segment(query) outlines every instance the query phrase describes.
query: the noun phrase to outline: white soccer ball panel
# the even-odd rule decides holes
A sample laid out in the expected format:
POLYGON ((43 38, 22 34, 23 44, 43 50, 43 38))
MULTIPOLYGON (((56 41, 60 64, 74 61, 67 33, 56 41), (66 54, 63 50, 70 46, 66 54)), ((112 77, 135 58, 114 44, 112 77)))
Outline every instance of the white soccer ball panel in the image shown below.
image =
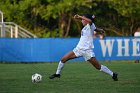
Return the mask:
POLYGON ((32 77, 32 81, 33 83, 37 83, 42 81, 42 76, 40 74, 36 73, 37 74, 33 74, 32 77))

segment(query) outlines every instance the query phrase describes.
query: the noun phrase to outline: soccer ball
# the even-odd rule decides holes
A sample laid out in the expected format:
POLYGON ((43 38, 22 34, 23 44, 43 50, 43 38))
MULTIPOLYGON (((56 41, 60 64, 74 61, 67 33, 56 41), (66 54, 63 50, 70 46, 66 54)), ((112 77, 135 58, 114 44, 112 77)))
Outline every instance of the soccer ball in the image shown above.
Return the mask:
POLYGON ((40 74, 36 73, 32 75, 32 82, 34 83, 38 83, 42 81, 42 76, 40 74))

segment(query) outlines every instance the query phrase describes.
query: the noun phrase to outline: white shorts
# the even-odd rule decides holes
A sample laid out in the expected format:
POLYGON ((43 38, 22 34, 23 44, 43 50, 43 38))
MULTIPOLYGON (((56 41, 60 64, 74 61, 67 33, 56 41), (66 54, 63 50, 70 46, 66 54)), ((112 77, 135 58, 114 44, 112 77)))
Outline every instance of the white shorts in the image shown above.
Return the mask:
POLYGON ((79 48, 74 48, 73 50, 74 54, 78 57, 83 56, 85 60, 86 61, 90 59, 91 57, 95 57, 95 55, 92 49, 85 50, 77 49, 79 48))

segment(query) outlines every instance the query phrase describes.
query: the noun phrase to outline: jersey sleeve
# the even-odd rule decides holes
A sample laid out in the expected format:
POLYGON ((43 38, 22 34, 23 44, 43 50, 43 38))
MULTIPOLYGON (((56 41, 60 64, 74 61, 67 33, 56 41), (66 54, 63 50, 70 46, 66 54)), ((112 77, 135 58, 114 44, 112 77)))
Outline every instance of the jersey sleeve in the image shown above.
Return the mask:
POLYGON ((95 24, 93 22, 91 26, 92 31, 94 31, 96 28, 95 24))

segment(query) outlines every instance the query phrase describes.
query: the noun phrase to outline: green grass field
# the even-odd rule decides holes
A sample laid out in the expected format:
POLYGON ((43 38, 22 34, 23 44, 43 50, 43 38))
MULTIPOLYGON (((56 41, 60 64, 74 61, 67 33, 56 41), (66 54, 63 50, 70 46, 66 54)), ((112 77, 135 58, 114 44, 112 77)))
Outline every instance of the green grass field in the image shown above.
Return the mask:
POLYGON ((111 62, 107 62, 101 63, 107 66, 112 70, 118 72, 119 76, 119 81, 113 81, 111 77, 112 76, 110 76, 99 71, 94 68, 87 62, 76 62, 66 63, 66 64, 62 72, 62 75, 60 79, 50 80, 48 79, 49 75, 55 72, 58 63, 41 63, 35 64, 37 63, 31 64, 23 64, 18 63, 14 64, 8 64, 0 63, 0 93, 140 93, 140 63, 133 63, 133 61, 115 61, 111 62), (31 75, 34 73, 39 73, 43 76, 43 80, 41 83, 35 84, 31 82, 31 75))

